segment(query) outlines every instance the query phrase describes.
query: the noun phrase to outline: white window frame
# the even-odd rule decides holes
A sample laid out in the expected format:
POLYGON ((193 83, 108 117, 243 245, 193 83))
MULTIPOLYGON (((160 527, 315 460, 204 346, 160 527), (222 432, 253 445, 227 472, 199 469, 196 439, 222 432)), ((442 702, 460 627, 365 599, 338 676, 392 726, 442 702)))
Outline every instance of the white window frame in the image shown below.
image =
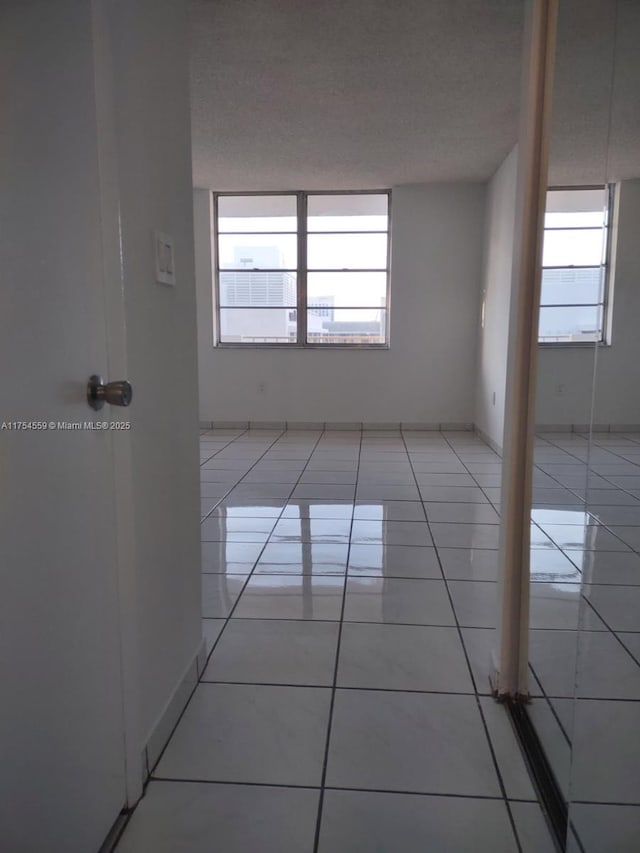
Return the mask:
MULTIPOLYGON (((602 304, 602 333, 600 339, 588 341, 546 341, 538 338, 538 346, 542 348, 574 348, 600 346, 611 346, 611 322, 613 281, 612 268, 612 250, 614 226, 613 219, 615 200, 615 184, 609 184, 569 186, 550 186, 547 191, 562 191, 566 192, 586 190, 605 189, 607 201, 605 232, 605 245, 603 255, 603 263, 598 267, 602 270, 603 280, 602 303, 582 303, 548 304, 543 303, 541 294, 540 308, 579 308, 602 304)), ((555 230, 588 230, 588 226, 579 226, 575 228, 551 227, 545 227, 544 232, 555 230)), ((545 269, 573 269, 572 265, 542 267, 542 274, 545 269)), ((585 266, 579 268, 589 268, 585 266)))
MULTIPOLYGON (((391 208, 392 198, 390 189, 374 189, 370 190, 325 190, 293 191, 213 192, 214 297, 215 315, 214 344, 215 348, 246 349, 317 349, 321 350, 338 349, 354 350, 359 349, 389 350, 390 346, 390 278, 391 256, 391 208), (333 272, 357 272, 382 273, 386 274, 384 341, 379 343, 321 343, 307 341, 307 274, 318 271, 307 269, 307 201, 309 197, 332 195, 340 196, 353 195, 387 195, 387 221, 386 268, 359 270, 350 268, 346 270, 329 270, 333 272), (224 197, 246 197, 287 196, 296 198, 297 241, 297 259, 296 276, 297 304, 295 309, 297 313, 297 338, 295 342, 221 342, 220 289, 220 273, 227 270, 220 268, 219 254, 218 201, 224 197)), ((366 310, 368 306, 353 306, 366 310)), ((374 232, 358 231, 364 234, 374 232)), ((338 306, 345 309, 351 306, 338 306)))

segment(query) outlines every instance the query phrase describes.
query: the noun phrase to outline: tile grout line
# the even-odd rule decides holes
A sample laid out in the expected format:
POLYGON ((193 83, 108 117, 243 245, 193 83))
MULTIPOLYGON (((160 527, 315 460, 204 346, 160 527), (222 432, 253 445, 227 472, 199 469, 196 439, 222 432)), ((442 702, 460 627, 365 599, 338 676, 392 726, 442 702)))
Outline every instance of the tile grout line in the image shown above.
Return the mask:
MULTIPOLYGON (((456 628, 455 624, 412 622, 401 622, 385 623, 356 619, 343 620, 348 624, 362 624, 366 625, 377 624, 390 624, 408 627, 449 628, 456 628)), ((259 617, 244 617, 234 616, 235 621, 281 621, 302 622, 311 621, 300 617, 259 617)), ((460 629, 476 631, 481 630, 494 630, 485 626, 473 625, 461 623, 460 629)), ((549 632, 565 632, 571 629, 562 628, 540 628, 532 630, 541 630, 549 632)), ((400 580, 409 580, 423 582, 441 581, 440 578, 417 579, 413 578, 400 578, 400 580)), ((313 619, 314 622, 337 624, 340 619, 313 619)), ((583 633, 592 633, 605 635, 608 631, 601 631, 594 629, 583 629, 583 633)), ((227 617, 203 617, 203 619, 216 620, 225 620, 227 617)), ((334 578, 343 577, 343 575, 324 575, 323 577, 334 578)), ((630 631, 626 633, 640 634, 640 631, 630 631)), ((300 577, 300 575, 284 575, 288 577, 300 577)), ((493 583, 489 581, 482 583, 493 583)))
MULTIPOLYGON (((286 430, 282 430, 272 441, 264 452, 251 464, 240 478, 235 480, 230 489, 217 499, 215 504, 206 516, 201 517, 201 523, 209 519, 211 515, 218 507, 229 495, 250 473, 262 460, 272 447, 286 435, 286 430)), ((224 447, 217 451, 216 455, 226 449, 232 444, 246 435, 250 434, 251 430, 247 429, 233 439, 224 447)), ((290 499, 292 490, 299 483, 295 482, 292 486, 289 496, 284 501, 285 505, 290 499)), ((322 432, 314 444, 314 449, 324 433, 322 432)), ((280 485, 292 485, 287 482, 280 485)), ((202 463, 200 466, 201 469, 205 463, 202 463)), ((273 500, 281 500, 279 497, 273 500)), ((216 481, 207 481, 211 483, 216 481)), ((271 500, 266 497, 265 500, 271 500)))
MULTIPOLYGON (((370 788, 358 788, 335 785, 328 785, 325 790, 361 793, 369 793, 388 794, 400 796, 411 796, 461 800, 478 800, 492 802, 503 802, 503 796, 492 796, 484 794, 458 794, 406 789, 370 788)), ((235 780, 228 780, 193 778, 184 779, 173 777, 155 777, 153 782, 200 784, 212 786, 222 785, 227 786, 255 788, 270 788, 296 790, 320 791, 319 787, 310 785, 261 782, 242 782, 235 780)), ((536 800, 515 797, 509 801, 513 803, 530 804, 537 804, 536 800)))
MULTIPOLYGON (((337 689, 347 691, 354 691, 372 693, 401 693, 421 695, 443 695, 474 696, 476 691, 454 690, 435 690, 412 688, 399 688, 367 687, 341 684, 337 689)), ((325 690, 333 685, 326 683, 313 683, 291 682, 249 681, 225 679, 200 679, 202 684, 244 685, 253 686, 282 687, 291 688, 302 687, 308 689, 321 689, 325 690)), ((450 631, 452 626, 443 626, 450 631)), ((368 625, 382 623, 363 623, 368 625)), ((634 701, 640 702, 640 699, 634 701)))
POLYGON ((570 749, 572 748, 572 743, 556 709, 553 705, 551 699, 561 697, 550 697, 547 693, 544 685, 538 676, 532 663, 529 661, 529 668, 533 674, 542 691, 542 697, 537 697, 543 699, 548 707, 561 733, 564 737, 570 749))
MULTIPOLYGON (((520 802, 525 803, 539 802, 536 800, 516 798, 510 799, 507 794, 489 732, 480 699, 491 694, 480 694, 471 665, 462 631, 454 605, 449 586, 449 580, 455 580, 462 582, 474 579, 469 578, 449 579, 444 572, 440 555, 441 550, 447 550, 446 546, 440 549, 436 544, 432 533, 431 524, 417 479, 413 461, 406 442, 404 432, 400 431, 400 436, 405 448, 404 453, 408 457, 409 463, 415 484, 418 491, 420 505, 425 516, 428 531, 431 537, 442 580, 447 591, 449 602, 455 622, 455 626, 436 626, 441 628, 448 627, 455 627, 462 647, 474 692, 462 693, 447 691, 398 690, 387 688, 338 687, 338 674, 340 659, 340 646, 344 624, 382 624, 368 621, 358 622, 346 621, 344 617, 346 606, 346 592, 348 584, 350 578, 371 577, 367 575, 349 575, 349 558, 353 544, 361 544, 350 541, 356 519, 355 509, 357 502, 358 487, 361 483, 360 475, 363 449, 366 445, 365 438, 365 430, 359 429, 360 437, 357 470, 353 501, 344 501, 351 504, 353 508, 351 515, 349 542, 337 544, 347 544, 347 562, 345 567, 344 576, 340 573, 328 574, 327 577, 343 577, 343 586, 340 616, 338 620, 315 620, 322 623, 338 624, 337 638, 334 669, 328 720, 325 750, 320 787, 313 785, 281 785, 274 783, 233 782, 221 780, 185 779, 170 779, 166 777, 153 776, 153 781, 179 782, 229 785, 297 789, 303 789, 311 791, 319 791, 318 808, 314 841, 314 853, 318 853, 320 838, 325 790, 346 791, 361 791, 365 792, 398 795, 412 795, 464 799, 481 799, 505 803, 518 849, 522 853, 521 843, 516 829, 514 817, 511 810, 510 803, 520 802), (485 732, 501 792, 501 796, 469 795, 463 795, 417 791, 404 791, 364 788, 352 788, 327 785, 326 781, 331 739, 331 730, 333 722, 336 696, 337 692, 342 689, 347 690, 360 690, 374 692, 407 693, 453 695, 462 695, 475 696, 477 705, 485 732)), ((232 606, 227 616, 223 618, 224 623, 207 657, 207 662, 216 648, 236 609, 250 579, 255 576, 257 566, 267 545, 271 542, 271 537, 278 523, 282 518, 286 508, 292 501, 292 495, 302 478, 310 463, 314 453, 325 434, 324 428, 315 442, 313 449, 309 453, 298 478, 292 486, 287 498, 283 500, 283 505, 278 514, 274 516, 269 516, 270 521, 273 517, 273 523, 264 543, 254 543, 263 545, 249 573, 241 573, 241 576, 245 577, 245 581, 232 606)), ((201 518, 201 524, 205 519, 210 519, 212 514, 229 496, 235 487, 255 468, 274 446, 286 436, 286 430, 281 430, 279 434, 266 449, 224 495, 218 499, 207 515, 201 518)), ((154 766, 157 767, 187 708, 190 703, 196 688, 200 683, 219 684, 256 684, 256 682, 205 681, 200 673, 196 686, 191 693, 181 714, 168 739, 166 744, 154 766)), ((455 448, 441 431, 440 434, 450 449, 467 471, 469 475, 477 485, 484 497, 488 499, 485 487, 481 486, 475 476, 469 469, 455 448)), ((585 596, 581 595, 588 607, 596 613, 606 627, 608 632, 613 634, 625 651, 637 663, 635 656, 628 650, 622 641, 599 614, 597 608, 585 596)), ((200 464, 200 469, 217 455, 250 432, 248 427, 230 440, 200 464)), ((326 690, 329 685, 304 685, 298 684, 288 685, 281 683, 274 683, 273 686, 281 687, 311 687, 326 690)), ((573 493, 572 488, 566 486, 545 471, 539 469, 542 473, 561 485, 563 490, 573 493)), ((564 453, 583 462, 564 448, 551 442, 545 442, 551 447, 556 448, 564 453)), ((549 697, 544 687, 540 681, 543 694, 559 724, 559 719, 555 713, 549 697)), ((399 576, 393 580, 438 580, 438 578, 406 578, 399 576)), ((378 483, 368 483, 368 488, 394 484, 378 483)), ((281 574, 285 576, 292 575, 292 573, 265 573, 266 577, 281 574)), ((576 498, 585 505, 584 511, 588 513, 586 506, 586 498, 582 499, 576 493, 576 498)), ((610 584, 593 584, 593 586, 604 586, 613 587, 626 585, 610 584)), ((560 553, 565 553, 550 536, 548 536, 560 553)), ((441 524, 465 524, 465 522, 433 522, 441 524)), ((234 617, 236 621, 253 621, 249 618, 234 617)), ((468 630, 478 630, 480 626, 463 626, 468 630)), ((605 696, 601 701, 631 701, 640 702, 640 700, 607 700, 605 696)), ((622 459, 625 458, 603 447, 607 452, 622 459)), ((578 628, 576 634, 593 632, 578 628)), ((152 778, 150 772, 145 784, 145 790, 152 778)), ((287 619, 283 621, 294 621, 304 623, 308 621, 304 619, 296 620, 287 619)), ((301 498, 301 501, 313 502, 314 498, 301 498)), ((331 499, 322 497, 321 501, 331 503, 331 499)), ((203 572, 203 574, 228 574, 217 572, 203 572)), ((493 502, 489 500, 488 505, 493 507, 499 513, 493 502)), ((615 486, 620 492, 630 494, 620 487, 615 486)), ((548 631, 555 630, 567 630, 563 628, 556 629, 539 629, 548 631)), ((390 499, 393 502, 402 502, 403 499, 390 499)), ((581 586, 585 581, 581 578, 577 584, 581 586)), ((366 464, 371 464, 376 457, 372 457, 366 464)), ((607 480, 607 476, 598 474, 602 479, 607 480)), ((448 503, 448 501, 434 501, 434 503, 448 503)), ((605 524, 601 524, 605 529, 612 533, 605 524)), ((374 450, 384 450, 382 443, 380 447, 374 450)), ((269 683, 265 682, 259 686, 269 686, 269 683)), ((530 664, 532 673, 535 677, 535 671, 530 664)), ((490 548, 481 550, 492 551, 497 550, 490 548)), ((369 454, 374 449, 372 445, 369 449, 369 454)), ((454 548, 458 548, 463 546, 449 546, 454 548)), ((601 633, 605 635, 606 631, 592 633, 601 633)), ((628 633, 640 633, 635 630, 628 633)), ((622 804, 633 807, 634 804, 622 804)), ((330 524, 333 519, 326 519, 330 524)), ((636 528, 639 525, 628 525, 636 528)), ((364 499, 360 503, 368 503, 364 499)), ((412 623, 396 623, 400 624, 414 624, 412 623)), ((632 461, 629 465, 636 465, 632 461)), ((202 617, 207 619, 216 617, 202 617)), ((592 801, 583 801, 588 804, 592 801)), ((201 432, 200 439, 204 437, 201 432)), ((325 484, 317 484, 323 487, 325 484)), ((376 501, 373 497, 370 501, 376 501)), ((476 504, 481 507, 484 504, 476 504)), ((239 542, 236 544, 248 544, 239 542)), ((591 701, 599 701, 597 698, 591 701)), ((590 473, 588 468, 587 477, 590 473)), ((602 523, 597 521, 598 526, 602 523)), ((353 436, 355 440, 355 430, 353 436)), ((405 499, 408 503, 410 499, 405 499)), ((384 536, 382 545, 384 546, 384 536)), ((580 697, 586 699, 590 697, 580 697)), ((325 485, 334 485, 328 483, 325 485)))
MULTIPOLYGON (((567 491, 574 495, 579 502, 585 505, 579 509, 588 515, 592 515, 588 509, 589 476, 591 473, 603 479, 607 480, 607 475, 598 474, 595 470, 590 469, 588 460, 584 459, 568 450, 567 448, 549 439, 543 439, 548 446, 557 450, 565 454, 579 463, 576 467, 585 467, 585 497, 583 498, 575 491, 578 487, 572 486, 568 486, 558 479, 558 475, 544 470, 539 462, 535 462, 535 450, 533 467, 538 470, 541 474, 551 479, 560 486, 563 491, 567 491)), ((563 464, 562 462, 543 462, 542 464, 550 465, 563 464)), ((595 524, 603 524, 597 518, 595 524)), ((584 438, 585 443, 588 444, 588 439, 584 438)), ((624 492, 624 490, 616 486, 617 489, 624 492)), ((536 438, 540 440, 539 434, 536 438)))
MULTIPOLYGON (((550 534, 546 533, 543 528, 540 528, 554 543, 565 556, 577 567, 580 574, 580 579, 577 583, 580 587, 580 601, 584 601, 589 609, 590 608, 603 623, 616 640, 624 650, 634 661, 634 662, 640 666, 640 661, 636 657, 626 646, 618 635, 617 631, 611 628, 608 622, 603 617, 597 608, 584 593, 584 585, 587 583, 584 579, 584 574, 582 571, 571 558, 566 555, 564 550, 553 540, 550 534)), ((551 446, 555 447, 573 458, 578 459, 580 463, 585 465, 586 469, 585 475, 586 495, 584 503, 585 503, 584 513, 588 516, 592 516, 588 509, 588 495, 589 489, 588 484, 588 480, 590 473, 593 473, 606 479, 606 477, 590 470, 588 460, 582 460, 574 454, 572 454, 560 445, 549 442, 551 446)), ((571 744, 555 710, 552 705, 540 680, 538 678, 538 681, 543 689, 545 696, 558 723, 563 733, 571 746, 571 744)), ((586 632, 586 629, 582 629, 579 624, 575 629, 567 629, 576 634, 576 647, 578 644, 580 635, 586 632)), ((596 524, 602 527, 626 545, 627 543, 610 530, 608 525, 596 520, 596 524)), ((626 585, 610 584, 588 584, 591 586, 605 586, 609 587, 624 586, 626 585)), ((637 553, 635 549, 631 549, 629 553, 637 553)), ((614 553, 628 553, 623 551, 621 552, 612 552, 614 553)), ((638 525, 631 525, 632 527, 636 527, 638 525)), ((598 553, 596 550, 592 553, 598 553)), ((628 700, 619 700, 623 702, 628 700)), ((590 524, 589 520, 586 524, 590 524)), ((598 632, 602 634, 606 632, 598 632)), ((602 553, 609 553, 603 551, 602 553)), ((580 606, 579 608, 579 615, 580 613, 580 606)), ((584 440, 588 442, 588 439, 584 440)), ((624 458, 623 456, 618 458, 624 458)), ((615 701, 614 699, 609 701, 615 701)))
MULTIPOLYGON (((246 575, 245 580, 227 616, 223 617, 225 622, 216 638, 208 655, 203 671, 203 674, 209 661, 237 607, 241 597, 254 573, 257 565, 268 544, 272 533, 285 510, 286 507, 297 484, 297 483, 292 486, 289 497, 285 501, 281 511, 278 516, 273 518, 273 525, 267 538, 261 548, 250 572, 246 575)), ((277 437, 244 475, 242 479, 258 464, 271 449, 287 432, 283 431, 277 437)), ((324 434, 324 429, 315 441, 308 459, 300 475, 301 477, 313 453, 320 442, 324 434)), ((230 491, 241 481, 239 480, 230 491)))
MULTIPOLYGON (((248 430, 244 430, 239 432, 239 434, 227 440, 219 449, 214 452, 204 460, 200 462, 199 467, 201 468, 208 462, 212 459, 219 453, 231 444, 238 438, 242 435, 249 431, 248 430)), ((199 440, 199 446, 201 449, 203 437, 201 433, 199 440)))
MULTIPOLYGON (((156 778, 153 774, 155 769, 159 764, 198 687, 202 679, 202 674, 200 674, 164 746, 152 768, 148 769, 148 775, 144 785, 143 793, 151 780, 156 778)), ((227 617, 224 617, 225 622, 214 642, 206 658, 202 673, 206 670, 210 658, 218 644, 223 633, 251 577, 269 539, 266 540, 255 562, 251 571, 246 577, 245 581, 227 617)), ((218 502, 212 509, 211 513, 218 505, 235 487, 264 457, 275 444, 285 435, 287 431, 280 431, 279 435, 274 439, 247 471, 218 502)), ((249 432, 247 428, 217 452, 224 449, 249 432)), ((315 442, 309 458, 310 458, 324 434, 324 429, 315 442)), ((292 489, 288 499, 284 503, 282 511, 274 520, 274 528, 291 496, 292 489)), ((201 519, 200 524, 201 526, 205 519, 201 519)))
MULTIPOLYGON (((597 607, 588 597, 581 593, 581 598, 607 628, 607 632, 597 632, 604 634, 608 632, 612 635, 628 655, 640 666, 640 661, 625 645, 618 635, 619 631, 612 628, 609 623, 600 612, 597 607)), ((582 629, 579 625, 576 629, 569 629, 575 631, 578 639, 581 634, 586 633, 586 629, 582 629)), ((620 633, 638 633, 638 631, 623 631, 620 633)), ((620 585, 609 585, 609 588, 615 588, 620 585)))
MULTIPOLYGON (((476 706, 478 710, 499 785, 517 848, 520 853, 524 853, 517 829, 514 816, 510 805, 502 775, 491 738, 483 710, 462 632, 447 579, 442 569, 445 588, 454 617, 459 639, 462 646, 472 683, 476 689, 475 694, 476 706)), ((443 436, 448 445, 465 468, 469 470, 447 438, 443 436)), ((440 563, 440 556, 436 545, 436 552, 440 563)), ((425 518, 429 521, 425 510, 425 518)))
MULTIPOLYGON (((345 584, 348 579, 349 575, 347 570, 345 573, 345 584)), ((353 528, 353 522, 355 519, 355 511, 353 515, 352 516, 352 520, 351 525, 353 528)), ((484 493, 484 488, 478 484, 479 487, 485 496, 486 496, 486 493, 484 493)), ((567 489, 569 491, 571 490, 563 484, 561 484, 563 489, 567 489)), ((466 655, 466 648, 464 645, 464 640, 461 638, 463 645, 464 650, 465 648, 465 657, 466 655)), ((562 549, 557 546, 557 543, 554 542, 554 544, 558 549, 558 550, 562 552, 562 549)), ((475 476, 469 471, 470 476, 475 480, 475 476)), ((420 503, 423 505, 423 510, 427 509, 424 507, 424 503, 421 499, 420 503)), ((505 795, 503 798, 503 799, 508 800, 508 797, 506 797, 506 792, 505 795)), ((344 620, 345 619, 341 618, 341 626, 342 628, 342 623, 344 620)), ((326 787, 330 789, 330 786, 324 786, 323 784, 323 788, 326 787)), ((356 500, 354 496, 354 498, 354 507, 356 500)), ((429 523, 429 519, 427 517, 427 523, 429 523)), ((344 608, 344 599, 343 601, 343 610, 344 608)), ((548 700, 548 698, 545 692, 545 696, 548 700)), ((485 549, 488 550, 496 550, 494 549, 485 549)), ((349 547, 350 547, 352 543, 349 543, 349 547)), ((627 650, 626 650, 626 646, 624 651, 629 651, 627 650)), ((396 691, 389 691, 392 692, 398 692, 396 691)), ((417 692, 422 692, 420 691, 414 691, 417 692)), ((299 685, 294 685, 297 686, 301 686, 299 685)), ((473 679, 473 675, 472 673, 472 677, 473 679)), ((420 497, 422 497, 421 494, 420 497)), ((475 682, 476 681, 472 682, 475 683, 475 682)), ((547 472, 542 472, 545 473, 547 472)), ((425 514, 426 516, 426 511, 425 514)), ((451 522, 454 523, 456 522, 451 522)), ((348 689, 350 688, 345 688, 348 689)), ((429 692, 431 691, 426 691, 429 692)), ((458 458, 460 458, 459 456, 458 458)), ((413 579, 412 577, 411 579, 413 579)), ((367 624, 366 622, 365 624, 367 624)), ((354 687, 353 689, 355 689, 354 687)), ((412 692, 411 690, 410 692, 412 692)), ((455 453, 455 450, 454 451, 455 453)), ((290 498, 289 499, 290 501, 290 498)), ((553 539, 552 540, 553 542, 553 539)), ((255 566, 254 567, 255 569, 255 566)), ((455 613, 455 610, 454 611, 455 613)))
POLYGON ((361 429, 359 442, 358 461, 356 473, 356 484, 353 501, 354 510, 352 514, 346 564, 343 587, 340 618, 338 626, 335 660, 327 729, 319 795, 318 808, 313 847, 313 853, 318 853, 320 840, 324 803, 331 736, 337 688, 338 672, 340 660, 340 651, 346 601, 346 594, 348 582, 348 568, 351 549, 351 535, 353 530, 356 498, 358 490, 358 483, 362 456, 363 434, 361 429))
MULTIPOLYGON (((144 785, 143 794, 148 784, 151 780, 156 767, 158 766, 168 747, 176 730, 190 705, 194 695, 200 682, 201 674, 198 672, 198 677, 180 714, 168 737, 166 742, 152 768, 148 768, 148 775, 144 785)), ((206 668, 207 663, 217 644, 226 626, 226 621, 214 643, 211 650, 208 654, 203 669, 203 673, 206 668)), ((279 439, 282 435, 282 431, 258 459, 254 465, 258 462, 279 439)), ((241 592, 243 591, 250 576, 249 574, 242 588, 241 592)), ((239 594, 234 605, 234 609, 240 596, 239 594)), ((249 430, 247 430, 240 435, 244 435, 249 430)), ((235 440, 242 436, 237 436, 235 440)))
MULTIPOLYGON (((229 447, 236 441, 249 433, 249 429, 245 429, 227 443, 208 459, 205 462, 200 464, 200 469, 202 469, 204 465, 216 456, 221 452, 229 447)), ((210 517, 219 504, 237 484, 238 480, 230 490, 226 492, 223 496, 217 499, 213 506, 205 516, 201 517, 200 522, 201 524, 210 517)), ((201 480, 199 485, 201 486, 203 481, 201 480)), ((243 476, 246 476, 247 471, 243 476)))
MULTIPOLYGON (((552 474, 543 470, 539 465, 534 463, 534 467, 538 468, 540 472, 548 476, 561 485, 563 489, 569 491, 573 494, 585 505, 584 510, 588 515, 592 515, 588 509, 589 501, 589 478, 591 474, 600 478, 611 484, 615 488, 611 489, 628 495, 638 501, 637 504, 632 504, 610 505, 613 506, 630 506, 636 508, 640 508, 640 501, 628 490, 614 484, 610 479, 610 475, 599 474, 594 468, 589 466, 592 464, 588 459, 583 459, 559 444, 549 441, 549 445, 565 453, 572 458, 577 460, 580 465, 585 467, 585 497, 581 498, 579 494, 575 491, 576 487, 570 487, 565 485, 552 474)), ((640 476, 640 467, 634 463, 627 460, 623 456, 596 444, 596 448, 606 450, 606 452, 625 460, 626 464, 638 468, 638 473, 640 476)), ((589 445, 589 440, 585 438, 585 443, 589 445)), ((548 464, 563 464, 561 463, 545 463, 548 464)), ((603 522, 596 521, 597 525, 603 522)), ((591 486, 591 491, 595 488, 591 486)))

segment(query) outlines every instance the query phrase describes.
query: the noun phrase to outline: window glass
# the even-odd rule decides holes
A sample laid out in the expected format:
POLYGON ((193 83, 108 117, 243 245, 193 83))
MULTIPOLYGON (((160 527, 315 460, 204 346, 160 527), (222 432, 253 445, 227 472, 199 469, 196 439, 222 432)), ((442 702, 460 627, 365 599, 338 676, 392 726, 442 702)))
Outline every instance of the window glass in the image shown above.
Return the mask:
POLYGON ((539 341, 543 343, 571 343, 604 341, 605 317, 605 305, 611 301, 607 299, 608 275, 607 263, 609 233, 608 222, 609 218, 608 203, 610 193, 608 187, 553 189, 548 192, 544 233, 539 331, 539 341))
POLYGON ((258 346, 292 344, 303 346, 330 344, 345 346, 379 346, 388 343, 387 320, 389 193, 301 193, 281 195, 216 195, 216 271, 217 341, 222 344, 258 346), (307 209, 307 219, 299 219, 298 212, 307 209), (297 307, 306 304, 306 311, 299 312, 297 307), (305 252, 298 253, 299 245, 304 245, 305 252))

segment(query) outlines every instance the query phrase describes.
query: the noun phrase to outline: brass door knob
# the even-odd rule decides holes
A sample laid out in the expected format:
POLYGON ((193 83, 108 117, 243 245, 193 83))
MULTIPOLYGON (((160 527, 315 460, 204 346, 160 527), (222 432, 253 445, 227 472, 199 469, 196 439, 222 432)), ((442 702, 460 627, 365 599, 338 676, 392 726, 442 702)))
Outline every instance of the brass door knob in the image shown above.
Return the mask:
POLYGON ((106 402, 112 405, 126 407, 130 405, 132 398, 132 385, 126 380, 119 380, 104 384, 102 377, 94 374, 89 379, 87 387, 87 400, 90 407, 97 411, 101 409, 106 402))

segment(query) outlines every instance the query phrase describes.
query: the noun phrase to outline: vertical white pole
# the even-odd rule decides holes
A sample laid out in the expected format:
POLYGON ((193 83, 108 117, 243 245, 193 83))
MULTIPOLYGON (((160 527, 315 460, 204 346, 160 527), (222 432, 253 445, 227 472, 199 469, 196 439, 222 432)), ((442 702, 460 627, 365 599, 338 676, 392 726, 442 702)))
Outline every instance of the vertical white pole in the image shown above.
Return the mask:
POLYGON ((539 311, 543 221, 545 206, 558 0, 527 0, 518 154, 518 165, 511 292, 502 485, 502 517, 500 547, 499 620, 498 640, 499 660, 494 687, 499 697, 515 697, 528 694, 529 572, 530 523, 535 412, 537 343, 539 311))

